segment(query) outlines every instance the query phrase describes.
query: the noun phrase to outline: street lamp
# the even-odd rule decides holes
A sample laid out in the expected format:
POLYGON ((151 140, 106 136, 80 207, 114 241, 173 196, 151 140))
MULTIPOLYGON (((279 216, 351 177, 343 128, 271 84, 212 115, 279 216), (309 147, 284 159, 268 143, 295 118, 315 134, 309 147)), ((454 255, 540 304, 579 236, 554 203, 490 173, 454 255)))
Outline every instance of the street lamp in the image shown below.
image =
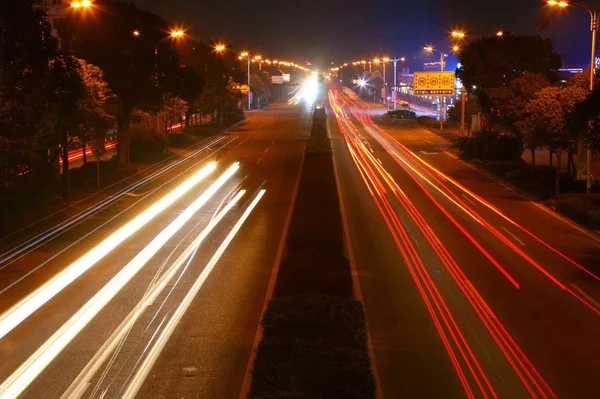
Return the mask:
POLYGON ((183 37, 185 34, 185 32, 181 29, 172 29, 170 33, 171 38, 175 39, 179 39, 183 37))
MULTIPOLYGON (((394 80, 393 78, 394 84, 394 89, 396 93, 397 91, 397 62, 400 61, 404 62, 405 58, 404 57, 398 58, 399 57, 395 57, 389 60, 393 62, 394 68, 394 80)), ((397 106, 396 95, 393 96, 394 104, 394 109, 397 109, 397 106)))
MULTIPOLYGON (((443 129, 443 96, 439 95, 439 104, 440 126, 440 131, 444 130, 443 129)), ((445 57, 444 53, 442 51, 440 54, 440 71, 442 72, 444 71, 445 61, 444 57, 445 57)), ((424 47, 424 50, 429 53, 433 53, 435 49, 431 46, 429 45, 424 47)))
POLYGON ((134 30, 132 33, 134 37, 139 37, 140 35, 140 31, 138 30, 134 30))
POLYGON ((465 33, 461 31, 456 31, 456 30, 451 32, 451 36, 454 38, 460 39, 464 39, 466 36, 466 34, 465 33))
POLYGON ((219 53, 223 53, 226 49, 226 45, 222 44, 216 44, 214 47, 215 52, 219 53))
POLYGON ((504 31, 500 30, 496 32, 496 36, 499 37, 505 36, 503 35, 505 34, 504 31))
POLYGON ((90 8, 92 4, 90 0, 83 0, 81 1, 75 1, 70 4, 71 7, 77 9, 85 9, 90 8))
POLYGON ((262 56, 260 55, 256 55, 254 58, 255 62, 257 62, 259 66, 259 70, 262 70, 262 56))
MULTIPOLYGON (((592 92, 594 89, 596 45, 598 26, 598 10, 596 1, 591 5, 575 2, 570 3, 566 1, 558 0, 548 0, 547 4, 554 7, 565 8, 571 5, 581 7, 587 10, 590 16, 590 29, 592 33, 591 48, 590 77, 590 91, 592 92)), ((589 147, 586 151, 586 192, 591 194, 592 182, 592 155, 591 150, 589 147)))
POLYGON ((251 108, 251 93, 250 89, 251 81, 251 68, 250 70, 251 60, 250 54, 248 51, 244 51, 240 53, 240 58, 246 58, 247 62, 247 85, 248 91, 247 96, 248 106, 248 110, 252 109, 251 108))

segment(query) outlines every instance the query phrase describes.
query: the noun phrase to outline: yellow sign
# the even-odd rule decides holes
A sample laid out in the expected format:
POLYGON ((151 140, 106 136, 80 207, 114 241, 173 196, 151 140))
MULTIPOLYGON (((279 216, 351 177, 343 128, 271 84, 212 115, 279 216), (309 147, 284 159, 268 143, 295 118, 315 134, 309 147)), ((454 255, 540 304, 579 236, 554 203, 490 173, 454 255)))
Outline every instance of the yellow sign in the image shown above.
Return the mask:
POLYGON ((438 95, 451 96, 455 94, 455 72, 414 72, 413 81, 414 79, 414 95, 438 95))

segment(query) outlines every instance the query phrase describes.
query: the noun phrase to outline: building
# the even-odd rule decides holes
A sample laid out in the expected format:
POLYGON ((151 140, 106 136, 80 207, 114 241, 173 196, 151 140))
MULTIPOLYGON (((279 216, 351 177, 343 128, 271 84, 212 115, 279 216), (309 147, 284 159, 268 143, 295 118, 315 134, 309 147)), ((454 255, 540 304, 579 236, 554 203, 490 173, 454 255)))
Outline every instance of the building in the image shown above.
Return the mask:
POLYGON ((57 27, 60 23, 61 19, 63 19, 67 16, 69 8, 69 3, 65 0, 34 0, 34 7, 40 9, 44 10, 47 15, 48 20, 51 26, 52 31, 52 35, 57 38, 58 42, 59 50, 61 47, 61 41, 58 32, 57 27))

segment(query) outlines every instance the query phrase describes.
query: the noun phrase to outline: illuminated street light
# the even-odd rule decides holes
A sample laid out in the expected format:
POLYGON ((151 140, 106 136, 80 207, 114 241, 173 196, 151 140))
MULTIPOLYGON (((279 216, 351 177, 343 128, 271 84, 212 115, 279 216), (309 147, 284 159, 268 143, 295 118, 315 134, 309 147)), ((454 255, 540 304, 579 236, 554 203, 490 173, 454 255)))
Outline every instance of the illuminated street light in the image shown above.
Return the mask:
POLYGON ((260 55, 256 55, 254 58, 254 60, 258 60, 257 61, 262 59, 262 56, 260 55))
POLYGON ((183 30, 179 29, 175 29, 170 32, 170 36, 175 39, 177 39, 182 38, 185 34, 185 32, 183 30))
POLYGON ((216 44, 214 47, 215 52, 219 53, 223 53, 226 49, 226 46, 223 44, 216 44))
POLYGON ((390 61, 390 58, 388 57, 383 57, 382 60, 385 64, 386 63, 390 61))
POLYGON ((548 0, 547 3, 548 5, 553 6, 564 7, 568 7, 569 5, 569 3, 565 1, 548 0))
POLYGON ((241 57, 246 58, 249 56, 249 52, 245 51, 243 51, 240 55, 241 57))
POLYGON ((451 34, 452 37, 460 39, 464 39, 466 35, 464 32, 460 31, 453 31, 451 34))
POLYGON ((378 58, 374 58, 376 59, 373 59, 373 62, 376 64, 378 64, 382 61, 378 58))
POLYGON ((140 31, 136 30, 135 30, 132 32, 133 36, 138 37, 140 36, 140 31))
POLYGON ((458 45, 455 45, 452 47, 452 51, 456 53, 457 52, 459 52, 460 48, 458 45))
POLYGON ((431 46, 425 46, 423 49, 427 52, 433 52, 434 50, 435 49, 431 46))
POLYGON ((405 57, 401 57, 400 60, 401 61, 403 62, 407 60, 406 59, 405 57))
POLYGON ((84 0, 80 1, 75 1, 71 3, 71 7, 77 9, 83 9, 91 7, 91 5, 92 5, 90 0, 84 0))
POLYGON ((504 36, 504 32, 501 30, 500 30, 496 32, 496 36, 499 37, 500 37, 504 36))

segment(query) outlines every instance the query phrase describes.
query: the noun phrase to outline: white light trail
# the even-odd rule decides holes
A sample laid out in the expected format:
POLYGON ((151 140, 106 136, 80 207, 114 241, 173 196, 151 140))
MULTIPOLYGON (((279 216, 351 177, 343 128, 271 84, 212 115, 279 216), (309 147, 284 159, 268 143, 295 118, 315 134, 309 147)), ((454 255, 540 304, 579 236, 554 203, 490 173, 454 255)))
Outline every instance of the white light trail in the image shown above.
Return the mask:
POLYGON ((252 211, 260 200, 264 195, 266 190, 262 189, 256 196, 235 225, 221 244, 200 275, 190 290, 167 323, 161 333, 156 340, 148 355, 142 363, 127 389, 121 398, 135 398, 142 385, 161 352, 183 316, 224 252, 252 211))
POLYGON ((89 386, 92 378, 106 360, 119 344, 146 309, 152 304, 167 285, 181 268, 188 260, 210 233, 241 198, 245 194, 245 190, 241 190, 208 224, 202 231, 152 287, 150 287, 148 291, 138 304, 123 321, 85 367, 61 397, 61 399, 73 399, 80 398, 89 386))
POLYGON ((93 266, 116 247, 150 221, 157 215, 181 197, 209 174, 216 169, 216 162, 211 162, 168 194, 155 203, 125 225, 112 234, 95 247, 66 268, 61 272, 0 316, 0 339, 3 337, 72 282, 93 266))
POLYGON ((6 380, 0 386, 0 399, 14 398, 27 388, 31 383, 70 342, 92 319, 133 277, 147 262, 216 192, 239 168, 239 163, 235 163, 171 223, 163 230, 118 273, 32 355, 6 380))

